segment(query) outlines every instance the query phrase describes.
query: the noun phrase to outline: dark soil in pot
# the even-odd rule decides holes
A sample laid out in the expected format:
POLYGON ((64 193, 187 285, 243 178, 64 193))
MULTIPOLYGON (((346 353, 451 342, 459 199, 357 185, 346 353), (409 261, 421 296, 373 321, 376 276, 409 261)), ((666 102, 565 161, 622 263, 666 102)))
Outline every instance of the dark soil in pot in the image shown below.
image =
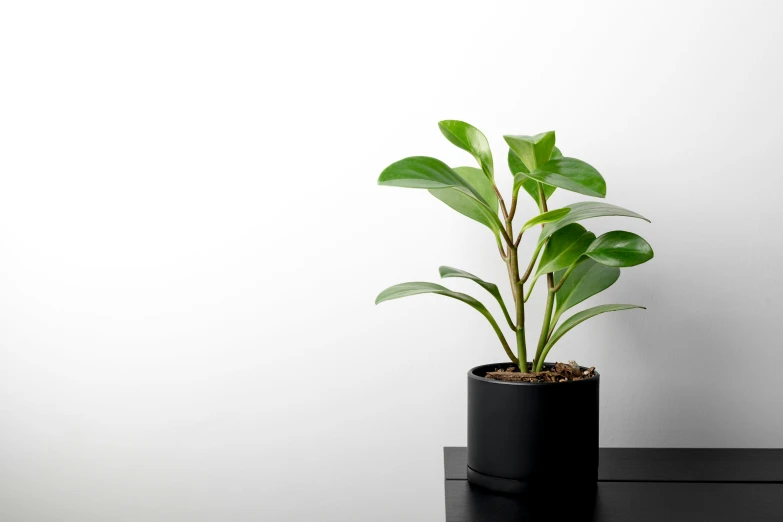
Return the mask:
POLYGON ((568 364, 558 362, 553 365, 549 365, 548 368, 540 372, 521 373, 516 365, 508 365, 486 373, 483 377, 493 380, 509 382, 564 382, 593 378, 596 374, 594 367, 586 369, 580 366, 574 361, 569 361, 568 364))

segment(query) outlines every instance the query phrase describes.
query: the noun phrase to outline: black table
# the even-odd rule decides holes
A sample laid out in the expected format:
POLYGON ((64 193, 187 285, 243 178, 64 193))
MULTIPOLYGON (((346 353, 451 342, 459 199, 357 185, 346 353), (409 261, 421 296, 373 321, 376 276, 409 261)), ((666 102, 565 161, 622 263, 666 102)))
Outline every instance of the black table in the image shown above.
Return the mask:
POLYGON ((723 521, 744 522, 783 521, 783 449, 665 449, 601 448, 598 481, 595 493, 586 500, 563 495, 542 505, 527 499, 508 498, 473 487, 466 480, 466 447, 446 447, 444 451, 446 522, 507 522, 564 520, 597 522, 698 521, 719 522, 723 521))

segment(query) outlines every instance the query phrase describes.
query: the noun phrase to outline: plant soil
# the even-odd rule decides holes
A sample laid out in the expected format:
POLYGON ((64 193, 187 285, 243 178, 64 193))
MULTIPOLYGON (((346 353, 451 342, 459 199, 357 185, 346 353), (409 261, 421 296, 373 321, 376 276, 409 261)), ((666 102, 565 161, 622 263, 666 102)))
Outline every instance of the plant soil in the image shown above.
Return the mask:
POLYGON ((487 379, 509 382, 564 382, 581 380, 590 378, 595 376, 595 366, 583 371, 575 361, 569 361, 568 364, 558 362, 548 369, 544 371, 535 373, 522 373, 517 366, 510 366, 506 368, 499 368, 485 375, 487 379))

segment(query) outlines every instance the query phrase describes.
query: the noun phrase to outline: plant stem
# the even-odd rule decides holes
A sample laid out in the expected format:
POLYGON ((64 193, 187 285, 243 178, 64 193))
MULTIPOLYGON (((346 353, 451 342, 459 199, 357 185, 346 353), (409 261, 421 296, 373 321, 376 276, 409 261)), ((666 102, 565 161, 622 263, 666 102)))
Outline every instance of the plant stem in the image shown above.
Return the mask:
MULTIPOLYGON (((559 281, 554 287, 549 290, 550 295, 554 297, 557 291, 559 291, 565 281, 568 277, 573 271, 580 262, 581 258, 576 261, 570 265, 559 281)), ((549 329, 547 334, 546 341, 548 341, 551 336, 561 314, 557 313, 550 319, 549 329)))
POLYGON ((493 319, 490 322, 498 337, 506 353, 512 362, 514 364, 518 365, 518 360, 515 356, 508 343, 504 335, 497 324, 493 319))
POLYGON ((513 220, 516 211, 517 205, 517 198, 515 197, 513 198, 512 199, 512 203, 511 207, 509 211, 509 220, 513 220))
MULTIPOLYGON (((534 361, 534 371, 540 371, 543 361, 540 360, 543 354, 543 350, 549 335, 549 330, 552 312, 556 292, 552 291, 554 284, 553 273, 547 273, 547 284, 548 290, 545 311, 542 323, 542 327, 534 361)), ((540 213, 548 212, 546 197, 542 184, 538 182, 538 188, 540 208, 540 213)))
POLYGON ((518 355, 517 357, 518 361, 517 365, 521 373, 528 373, 526 352, 525 333, 524 328, 516 330, 517 347, 518 351, 518 355))
POLYGON ((534 253, 526 271, 521 277, 521 282, 523 283, 527 281, 533 269, 538 258, 538 256, 542 248, 548 241, 548 238, 547 240, 538 245, 534 253))
POLYGON ((501 257, 505 262, 507 258, 507 256, 503 246, 501 242, 498 237, 497 243, 498 249, 501 257))
POLYGON ((539 278, 535 278, 532 282, 527 292, 524 296, 524 302, 528 301, 531 295, 536 283, 538 279, 539 278))
POLYGON ((539 201, 539 205, 540 213, 544 213, 548 211, 546 197, 543 187, 543 184, 539 182, 538 185, 539 201))
MULTIPOLYGON (((524 324, 524 307, 523 290, 520 280, 518 254, 517 246, 512 241, 508 243, 508 252, 506 260, 516 311, 515 334, 516 332, 518 366, 521 372, 526 373, 528 370, 527 363, 526 346, 524 324)), ((508 237, 513 237, 513 227, 512 222, 513 216, 513 212, 516 208, 517 198, 513 196, 511 207, 513 209, 511 217, 504 211, 506 218, 506 233, 508 237)), ((506 208, 498 193, 502 208, 506 208)))
POLYGON ((504 239, 509 246, 513 246, 514 242, 513 238, 509 235, 507 231, 502 228, 499 228, 499 230, 504 239))
POLYGON ((575 261, 577 262, 572 263, 563 275, 558 283, 552 288, 550 290, 551 293, 556 293, 562 286, 566 279, 576 267, 579 263, 580 260, 575 261))
MULTIPOLYGON (((534 368, 538 368, 541 366, 540 361, 544 347, 549 336, 549 330, 551 318, 555 297, 555 292, 549 291, 547 294, 547 298, 545 311, 542 323, 542 327, 534 361, 534 368)), ((553 274, 551 273, 547 274, 548 287, 552 289, 553 274)))
MULTIPOLYGON (((503 198, 497 186, 493 182, 493 188, 496 195, 498 199, 500 208, 505 219, 508 223, 512 218, 514 216, 510 217, 508 212, 503 198)), ((512 207, 515 207, 515 202, 516 201, 512 202, 512 207)), ((509 231, 509 236, 513 235, 509 231)))
MULTIPOLYGON (((507 263, 512 292, 516 308, 516 321, 515 328, 517 344, 517 353, 519 369, 522 373, 527 373, 527 366, 526 347, 524 331, 524 307, 523 290, 519 282, 518 252, 516 247, 509 245, 509 253, 507 263)), ((511 226, 509 221, 509 228, 511 226)))

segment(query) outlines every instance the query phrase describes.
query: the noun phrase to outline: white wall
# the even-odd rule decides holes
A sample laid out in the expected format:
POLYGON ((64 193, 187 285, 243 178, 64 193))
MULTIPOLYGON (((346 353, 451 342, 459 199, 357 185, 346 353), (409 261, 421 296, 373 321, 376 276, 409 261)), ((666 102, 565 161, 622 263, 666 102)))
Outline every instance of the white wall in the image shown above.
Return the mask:
MULTIPOLYGON (((611 313, 578 327, 551 355, 597 366, 602 374, 601 444, 609 446, 782 447, 783 443, 783 350, 780 343, 781 227, 783 84, 782 5, 775 2, 418 2, 6 2, 0 10, 0 517, 4 522, 309 521, 429 521, 443 518, 441 446, 465 444, 465 371, 475 365, 502 359, 502 352, 483 318, 460 303, 430 295, 373 307, 376 292, 395 282, 436 279, 439 264, 452 264, 504 285, 505 274, 489 233, 422 192, 378 187, 375 178, 386 165, 407 155, 430 154, 456 166, 471 160, 439 135, 436 121, 453 117, 474 123, 490 137, 503 190, 509 189, 502 134, 556 130, 562 151, 596 165, 608 181, 608 201, 648 215, 653 224, 620 219, 588 222, 596 233, 618 227, 644 234, 656 249, 654 262, 628 271, 599 301, 646 304, 648 311, 611 313)), ((447 284, 486 299, 469 281, 447 284)), ((530 316, 536 325, 544 303, 537 293, 530 316)), ((560 192, 554 205, 581 199, 560 192)))

